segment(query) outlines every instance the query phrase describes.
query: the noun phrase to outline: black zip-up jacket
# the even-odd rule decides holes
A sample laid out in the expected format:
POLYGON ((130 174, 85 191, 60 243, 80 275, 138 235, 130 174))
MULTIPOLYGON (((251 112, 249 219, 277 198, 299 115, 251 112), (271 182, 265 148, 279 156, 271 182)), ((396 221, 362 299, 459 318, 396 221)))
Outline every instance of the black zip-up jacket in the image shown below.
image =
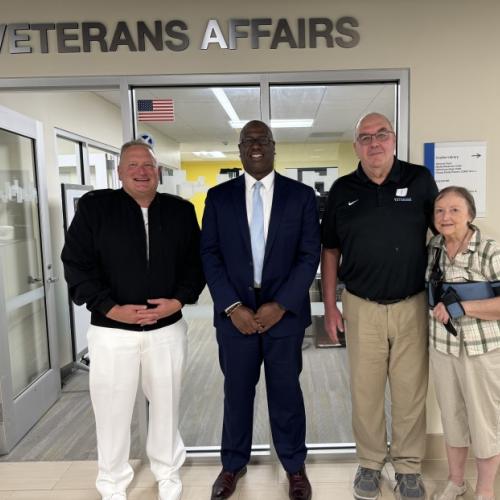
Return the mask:
POLYGON ((85 304, 91 312, 91 321, 93 325, 131 330, 152 330, 177 322, 182 316, 181 310, 155 324, 143 326, 117 322, 106 317, 106 313, 115 305, 136 304, 147 305, 147 299, 160 298, 177 299, 183 304, 195 303, 205 284, 200 257, 199 244, 200 232, 193 205, 187 201, 172 195, 157 193, 148 210, 149 246, 149 260, 147 254, 146 233, 141 209, 137 202, 122 189, 114 190, 107 189, 88 192, 80 199, 75 216, 68 230, 61 256, 71 299, 78 305, 85 304))

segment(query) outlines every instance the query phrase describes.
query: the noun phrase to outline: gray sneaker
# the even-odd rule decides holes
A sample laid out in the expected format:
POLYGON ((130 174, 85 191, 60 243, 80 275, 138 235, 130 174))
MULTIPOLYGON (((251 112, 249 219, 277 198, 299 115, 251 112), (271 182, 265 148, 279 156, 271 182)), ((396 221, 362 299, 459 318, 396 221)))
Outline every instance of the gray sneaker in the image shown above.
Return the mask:
POLYGON ((379 471, 359 466, 355 475, 353 487, 354 498, 361 500, 374 500, 378 497, 380 489, 381 472, 379 471))
POLYGON ((425 500, 426 496, 425 488, 420 474, 407 474, 395 473, 396 484, 395 488, 396 496, 399 500, 425 500))

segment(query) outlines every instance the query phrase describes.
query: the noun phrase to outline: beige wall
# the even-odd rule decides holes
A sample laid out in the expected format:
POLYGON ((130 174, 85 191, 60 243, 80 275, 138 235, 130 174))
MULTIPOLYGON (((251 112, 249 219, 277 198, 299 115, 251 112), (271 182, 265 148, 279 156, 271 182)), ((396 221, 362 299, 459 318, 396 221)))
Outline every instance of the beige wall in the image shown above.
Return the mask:
MULTIPOLYGON (((184 52, 131 53, 122 49, 115 53, 65 54, 29 54, 9 55, 4 44, 0 56, 1 77, 73 76, 78 75, 142 75, 224 73, 303 72, 314 71, 351 69, 410 68, 409 140, 411 161, 422 162, 424 142, 467 140, 482 140, 488 143, 487 174, 487 217, 479 222, 486 233, 500 240, 500 200, 495 191, 500 184, 500 142, 497 138, 498 131, 497 116, 500 109, 500 66, 498 62, 500 4, 495 0, 424 0, 417 2, 406 0, 356 0, 332 2, 328 0, 273 2, 258 0, 245 4, 228 0, 200 3, 192 1, 178 2, 160 0, 124 1, 119 3, 98 1, 72 2, 25 0, 21 3, 10 2, 2 7, 2 22, 47 22, 97 20, 114 27, 118 20, 137 21, 181 19, 188 22, 191 46, 184 52), (275 50, 268 50, 265 39, 260 50, 249 49, 249 40, 239 40, 239 49, 232 51, 214 48, 202 52, 199 47, 207 20, 217 18, 225 31, 228 18, 285 17, 291 22, 300 17, 324 16, 336 19, 349 14, 359 20, 360 44, 354 49, 326 48, 292 50, 282 46, 275 50)), ((437 407, 430 397, 428 430, 432 433, 440 431, 437 407)), ((73 118, 77 133, 82 118, 76 114, 73 118)), ((0 95, 0 101, 9 107, 9 102, 0 95)), ((25 112, 35 117, 36 110, 30 109, 25 112)))

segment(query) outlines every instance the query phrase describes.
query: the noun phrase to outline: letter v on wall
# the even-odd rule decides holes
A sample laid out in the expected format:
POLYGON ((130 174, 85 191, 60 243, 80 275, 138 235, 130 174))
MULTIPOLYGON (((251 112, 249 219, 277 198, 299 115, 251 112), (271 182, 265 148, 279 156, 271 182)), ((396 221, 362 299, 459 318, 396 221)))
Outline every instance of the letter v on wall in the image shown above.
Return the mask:
POLYGON ((7 25, 5 24, 0 24, 0 51, 3 45, 3 41, 5 36, 5 33, 7 25))

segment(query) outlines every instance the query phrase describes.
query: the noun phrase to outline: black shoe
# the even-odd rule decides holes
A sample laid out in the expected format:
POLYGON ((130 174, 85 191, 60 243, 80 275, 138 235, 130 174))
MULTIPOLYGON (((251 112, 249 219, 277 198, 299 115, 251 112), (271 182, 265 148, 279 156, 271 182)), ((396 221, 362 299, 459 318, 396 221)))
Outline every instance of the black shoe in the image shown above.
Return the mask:
POLYGON ((236 472, 230 472, 223 469, 218 476, 213 485, 212 489, 212 493, 211 500, 217 500, 226 499, 230 497, 235 491, 238 480, 247 472, 246 466, 236 472))
POLYGON ((289 500, 310 500, 312 495, 312 491, 310 483, 308 479, 305 471, 305 467, 302 467, 297 473, 293 474, 286 473, 289 481, 289 500))

